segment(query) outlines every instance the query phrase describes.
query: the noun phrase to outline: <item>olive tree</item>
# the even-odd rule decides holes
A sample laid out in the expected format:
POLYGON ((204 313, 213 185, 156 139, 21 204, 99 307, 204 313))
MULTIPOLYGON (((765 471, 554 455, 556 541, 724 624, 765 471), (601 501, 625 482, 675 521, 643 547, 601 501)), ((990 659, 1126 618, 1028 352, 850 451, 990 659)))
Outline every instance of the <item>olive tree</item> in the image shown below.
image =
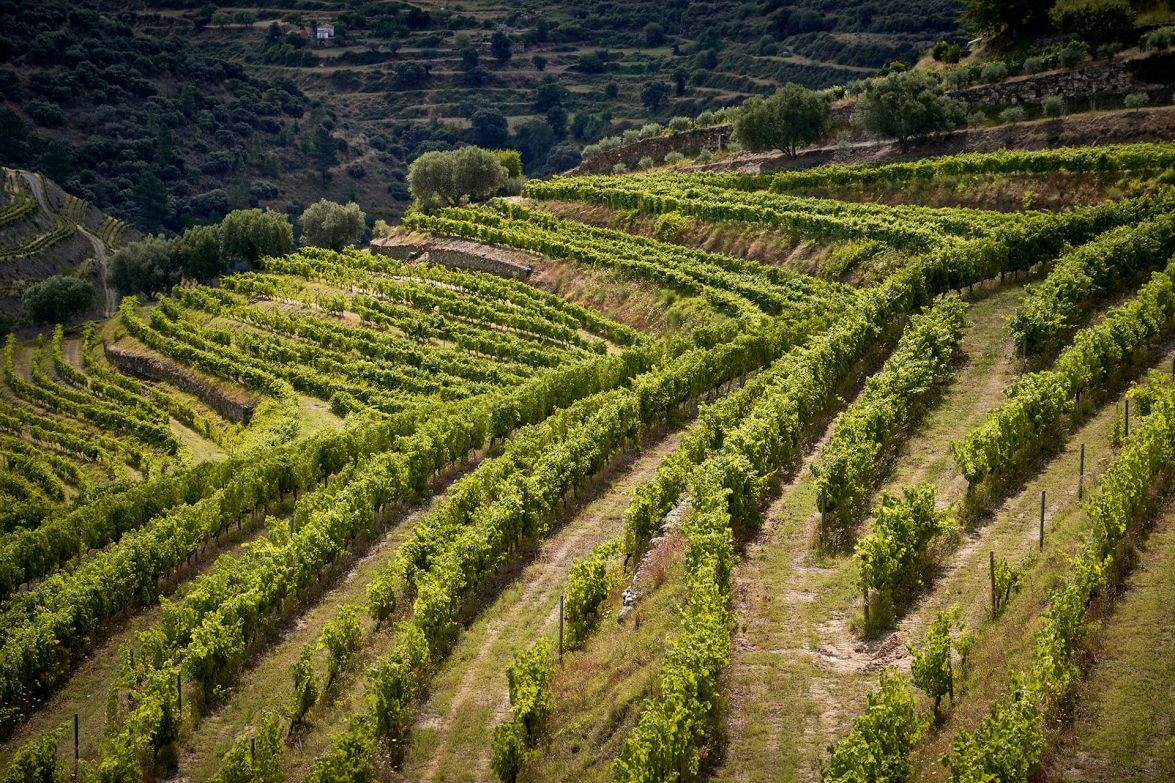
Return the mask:
POLYGON ((409 187, 419 206, 426 209, 439 205, 455 206, 465 198, 473 200, 486 197, 494 193, 506 183, 509 173, 494 153, 477 147, 470 146, 447 152, 434 151, 425 153, 415 160, 409 168, 408 177, 409 187))
POLYGON ((920 71, 902 71, 891 73, 887 76, 870 80, 860 98, 852 118, 854 124, 875 135, 897 139, 903 150, 907 148, 911 139, 935 132, 953 129, 963 120, 965 112, 961 103, 945 95, 941 82, 933 75, 920 71))
POLYGON ((366 215, 354 201, 344 205, 323 199, 304 210, 300 218, 303 240, 307 244, 339 250, 346 246, 358 244, 363 238, 366 227, 366 215))
POLYGON ((778 149, 795 159, 799 145, 813 143, 824 138, 828 131, 830 110, 827 97, 795 83, 788 83, 767 98, 756 96, 743 103, 735 113, 733 134, 735 139, 744 149, 755 151, 778 149))
POLYGON ((89 308, 92 304, 94 292, 93 286, 89 282, 73 277, 56 275, 31 285, 24 291, 22 301, 29 319, 36 323, 52 321, 61 322, 89 308))
POLYGON ((286 214, 263 209, 243 209, 230 212, 221 223, 222 249, 228 257, 254 262, 264 256, 275 256, 290 252, 293 247, 293 230, 286 214))

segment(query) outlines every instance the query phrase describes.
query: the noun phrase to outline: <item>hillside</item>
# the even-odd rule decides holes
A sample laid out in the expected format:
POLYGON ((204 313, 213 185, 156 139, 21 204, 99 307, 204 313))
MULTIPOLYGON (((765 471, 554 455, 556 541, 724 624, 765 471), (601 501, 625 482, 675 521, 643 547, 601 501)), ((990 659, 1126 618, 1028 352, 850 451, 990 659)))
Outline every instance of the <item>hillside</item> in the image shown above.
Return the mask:
POLYGON ((263 204, 295 214, 319 198, 358 199, 373 216, 395 216, 406 206, 406 165, 423 151, 466 142, 519 148, 530 173, 569 169, 583 144, 628 128, 726 106, 790 80, 820 88, 864 77, 892 59, 913 60, 937 39, 956 36, 957 5, 936 3, 803 3, 747 2, 710 4, 469 2, 458 6, 378 0, 359 5, 335 3, 210 6, 162 2, 127 5, 97 1, 5 2, 0 45, 5 65, 0 72, 0 164, 40 171, 69 191, 148 233, 218 220, 230 209, 263 204), (337 33, 320 48, 308 39, 314 24, 331 24, 337 33), (494 33, 507 42, 506 60, 494 55, 494 33), (471 118, 488 109, 477 129, 470 130, 471 118), (659 85, 655 95, 642 95, 649 83, 659 85))
POLYGON ((4 168, 3 200, 0 204, 0 247, 2 291, 0 298, 0 329, 22 320, 23 315, 22 294, 30 283, 54 275, 66 274, 88 280, 98 293, 92 312, 108 317, 114 314, 118 297, 106 284, 108 254, 121 245, 141 238, 141 233, 120 220, 106 215, 93 205, 65 192, 55 183, 38 173, 4 168))
POLYGON ((302 247, 210 284, 187 283, 149 302, 126 297, 113 319, 6 345, 1 388, 0 772, 22 782, 72 768, 75 715, 81 780, 489 781, 846 780, 876 758, 911 782, 947 780, 944 762, 1017 781, 1166 780, 1172 768, 1167 729, 1175 715, 1161 596, 1170 583, 1170 465, 1175 456, 1175 292, 1174 145, 1163 143, 983 153, 774 173, 680 172, 532 179, 518 196, 410 213, 402 228, 364 250, 302 247))

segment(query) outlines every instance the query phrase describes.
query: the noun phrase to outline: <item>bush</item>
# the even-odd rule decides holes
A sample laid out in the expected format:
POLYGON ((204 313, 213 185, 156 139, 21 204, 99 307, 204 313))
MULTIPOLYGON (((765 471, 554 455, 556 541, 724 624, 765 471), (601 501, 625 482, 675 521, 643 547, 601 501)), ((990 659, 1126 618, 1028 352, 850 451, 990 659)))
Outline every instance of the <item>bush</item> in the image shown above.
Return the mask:
POLYGON ((985 82, 995 82, 1000 81, 1006 78, 1008 74, 1008 69, 1005 63, 1001 61, 995 61, 987 63, 983 66, 980 72, 980 79, 985 82))
POLYGON ((1120 52, 1123 47, 1121 43, 1117 42, 1110 42, 1098 46, 1096 51, 1098 59, 1109 59, 1120 52))
POLYGON ((666 164, 673 165, 679 163, 684 159, 684 155, 682 153, 675 151, 671 151, 665 155, 664 159, 663 159, 666 164))
POLYGON ((23 744, 11 758, 7 772, 2 779, 3 783, 64 783, 68 778, 65 764, 57 757, 57 746, 70 728, 67 723, 51 731, 47 731, 23 744))
POLYGON ((944 40, 939 40, 932 49, 932 56, 934 60, 950 64, 957 63, 961 57, 962 53, 961 49, 957 43, 949 43, 944 40))
POLYGON ((1004 109, 999 114, 999 118, 1002 123, 1013 124, 1025 120, 1025 110, 1019 106, 1013 106, 1004 109))
POLYGON ((302 240, 306 244, 338 250, 346 246, 358 244, 362 240, 366 230, 366 215, 354 201, 343 205, 323 199, 304 210, 299 221, 302 226, 302 240))
POLYGON ((623 163, 619 163, 614 164, 611 170, 611 174, 623 174, 627 172, 627 166, 623 163))
POLYGON ((1062 117, 1065 113, 1065 104, 1064 99, 1060 96, 1048 96, 1042 100, 1042 111, 1045 116, 1053 118, 1057 118, 1062 117))
POLYGON ((659 216, 654 231, 655 236, 663 241, 672 242, 680 238, 692 225, 691 219, 687 216, 675 211, 669 211, 659 216))
POLYGON ((516 722, 510 721, 498 725, 495 729, 492 742, 491 767, 502 783, 515 783, 525 761, 527 754, 522 728, 516 722))
POLYGON ((959 69, 951 71, 946 74, 947 83, 954 88, 959 89, 969 86, 971 82, 971 73, 969 69, 965 68, 959 68, 959 69))
POLYGON ((1165 27, 1149 32, 1140 39, 1140 49, 1145 50, 1150 49, 1161 50, 1165 50, 1170 47, 1172 39, 1175 38, 1175 27, 1165 27))
POLYGON ((703 148, 698 155, 698 160, 704 163, 709 163, 712 159, 713 155, 712 151, 708 148, 703 148))
POLYGON ((1126 95, 1124 99, 1124 106, 1129 109, 1136 109, 1147 105, 1150 101, 1148 93, 1142 92, 1137 92, 1126 95))
POLYGON ((1071 44, 1062 50, 1058 56, 1058 60, 1063 67, 1072 68, 1077 66, 1084 62, 1087 54, 1086 47, 1080 44, 1071 44))
POLYGON ((1046 58, 1042 56, 1030 56, 1024 60, 1023 68, 1026 73, 1038 73, 1047 70, 1048 62, 1046 58))
POLYGON ((94 292, 93 286, 88 282, 77 278, 56 275, 28 286, 23 295, 22 301, 29 319, 35 323, 54 322, 61 322, 88 309, 93 302, 94 292))
POLYGON ((696 121, 697 125, 701 127, 707 127, 716 124, 716 116, 714 112, 710 111, 703 111, 697 116, 696 121))
POLYGON ((646 170, 651 169, 654 165, 654 161, 652 157, 647 155, 640 157, 638 164, 639 168, 646 170))

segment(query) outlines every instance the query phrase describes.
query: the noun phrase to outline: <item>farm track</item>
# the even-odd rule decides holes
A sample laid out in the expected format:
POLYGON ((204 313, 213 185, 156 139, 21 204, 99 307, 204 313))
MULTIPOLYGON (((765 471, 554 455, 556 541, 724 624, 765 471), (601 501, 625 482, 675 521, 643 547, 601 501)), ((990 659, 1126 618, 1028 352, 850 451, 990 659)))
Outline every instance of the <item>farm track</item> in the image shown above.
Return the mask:
POLYGON ((623 531, 623 514, 633 489, 653 476, 658 464, 675 449, 684 430, 654 437, 638 452, 613 464, 607 477, 598 479, 594 497, 574 511, 564 524, 543 543, 535 557, 465 632, 435 678, 430 695, 412 731, 401 779, 408 781, 485 781, 493 778, 489 764, 493 728, 509 714, 505 670, 515 654, 545 635, 555 644, 558 620, 558 599, 573 560, 585 556, 594 545, 611 538, 623 531))
MULTIPOLYGON (((283 622, 281 629, 237 678, 239 683, 227 700, 215 708, 182 743, 178 770, 172 779, 176 781, 205 781, 219 769, 223 755, 240 735, 257 720, 265 709, 283 706, 289 702, 293 691, 289 669, 306 644, 315 642, 325 624, 334 618, 341 605, 363 602, 365 587, 375 571, 387 563, 418 521, 431 510, 450 485, 478 464, 480 457, 459 469, 449 470, 435 487, 427 503, 411 507, 398 522, 392 523, 378 540, 355 559, 345 573, 328 586, 296 615, 283 622)), ((307 722, 310 731, 299 732, 296 745, 286 755, 293 760, 303 750, 314 746, 314 729, 326 721, 322 719, 347 708, 355 698, 361 698, 366 665, 374 660, 391 637, 390 625, 369 638, 346 674, 334 683, 311 713, 307 722)))
MULTIPOLYGON (((149 630, 161 619, 160 602, 155 601, 139 609, 129 611, 112 622, 96 645, 55 692, 35 709, 32 713, 0 747, 0 770, 6 769, 12 754, 26 741, 71 720, 75 713, 79 714, 80 732, 80 755, 83 760, 97 758, 105 726, 106 700, 121 665, 123 645, 134 640, 138 632, 149 630)), ((260 525, 234 532, 218 546, 210 548, 193 567, 184 566, 162 595, 174 600, 183 595, 193 579, 208 570, 220 555, 237 553, 243 544, 263 534, 265 529, 260 525)), ((72 758, 72 737, 62 739, 59 748, 61 758, 72 758)))
POLYGON ((1140 547, 1138 563, 1116 599, 1113 610, 1090 641, 1093 663, 1087 679, 1078 688, 1073 722, 1064 728, 1056 745, 1046 751, 1045 780, 1072 783, 1109 783, 1113 781, 1159 781, 1175 779, 1175 745, 1168 740, 1175 732, 1171 717, 1175 712, 1175 659, 1169 653, 1175 642, 1175 500, 1170 497, 1157 515, 1152 530, 1140 547))
MULTIPOLYGON (((847 625, 858 592, 852 585, 851 558, 843 553, 821 554, 815 550, 819 528, 814 487, 808 465, 831 435, 831 424, 821 443, 806 456, 804 464, 769 509, 762 529, 734 573, 734 601, 738 624, 733 643, 732 662, 723 679, 729 704, 722 729, 728 743, 716 777, 738 781, 767 780, 771 771, 785 771, 793 779, 816 779, 819 755, 850 716, 842 712, 855 709, 855 698, 844 704, 841 690, 851 684, 855 693, 874 675, 851 677, 857 669, 873 668, 872 657, 892 654, 894 645, 872 645, 856 651, 857 639, 847 625)), ((1005 287, 970 305, 967 315, 969 326, 962 340, 963 363, 940 400, 898 455, 889 484, 952 474, 949 447, 952 430, 927 438, 947 420, 963 431, 976 423, 996 401, 1013 370, 1004 320, 1020 300, 1020 287, 1005 287)))

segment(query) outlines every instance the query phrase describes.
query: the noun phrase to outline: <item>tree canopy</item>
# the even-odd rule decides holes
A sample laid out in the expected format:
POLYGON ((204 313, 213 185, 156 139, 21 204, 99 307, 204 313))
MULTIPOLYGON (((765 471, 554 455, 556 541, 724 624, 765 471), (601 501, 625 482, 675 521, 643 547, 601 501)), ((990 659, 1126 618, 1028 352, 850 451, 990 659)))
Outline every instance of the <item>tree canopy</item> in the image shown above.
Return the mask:
POLYGON ((964 117, 963 104, 945 95, 941 82, 933 75, 920 71, 898 71, 881 78, 870 80, 860 97, 852 119, 853 123, 873 134, 896 139, 905 150, 911 139, 938 131, 950 130, 958 125, 964 117))
POLYGON ((264 256, 275 256, 290 252, 293 248, 293 231, 288 218, 285 214, 263 209, 241 209, 229 213, 221 223, 222 239, 222 250, 230 258, 254 262, 264 256))
POLYGON ((752 151, 779 149, 794 159, 799 145, 813 143, 825 137, 829 126, 829 103, 825 96, 796 84, 788 83, 767 98, 756 96, 749 99, 740 106, 734 117, 734 138, 745 148, 752 151))
POLYGON ((308 207, 302 214, 300 220, 303 233, 303 239, 307 244, 339 250, 348 245, 354 245, 361 242, 366 229, 366 215, 354 201, 344 205, 323 199, 308 207))
POLYGON ((426 209, 442 204, 457 205, 463 198, 478 199, 492 194, 507 182, 508 172, 495 154, 477 147, 470 146, 447 152, 434 151, 423 154, 413 162, 409 169, 408 178, 410 190, 420 206, 426 209))
POLYGON ((95 291, 89 282, 73 277, 55 275, 29 286, 23 294, 22 301, 28 316, 34 323, 61 322, 90 308, 95 291))

